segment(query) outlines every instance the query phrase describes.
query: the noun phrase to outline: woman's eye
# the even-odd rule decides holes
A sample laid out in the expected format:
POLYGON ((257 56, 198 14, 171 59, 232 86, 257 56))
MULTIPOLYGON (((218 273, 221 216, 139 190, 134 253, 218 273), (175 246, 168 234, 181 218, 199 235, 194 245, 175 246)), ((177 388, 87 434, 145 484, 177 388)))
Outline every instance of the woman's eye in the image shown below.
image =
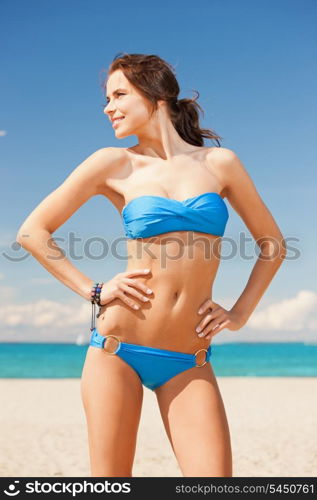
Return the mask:
MULTIPOLYGON (((101 105, 102 108, 105 108, 109 103, 109 101, 101 105)), ((126 95, 123 93, 117 93, 116 95, 118 96, 122 95, 126 95)))

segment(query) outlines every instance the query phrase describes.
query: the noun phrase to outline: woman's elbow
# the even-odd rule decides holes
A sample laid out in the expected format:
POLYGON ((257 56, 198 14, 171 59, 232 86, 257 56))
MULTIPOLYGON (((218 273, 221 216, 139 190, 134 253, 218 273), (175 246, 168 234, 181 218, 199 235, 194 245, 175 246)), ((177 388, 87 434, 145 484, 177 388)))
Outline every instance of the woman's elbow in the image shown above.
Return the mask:
POLYGON ((273 249, 274 255, 277 259, 281 260, 285 259, 285 258, 287 254, 287 246, 286 241, 282 233, 277 234, 273 239, 274 244, 273 245, 273 249))
POLYGON ((286 241, 283 235, 279 232, 273 232, 275 233, 270 233, 263 236, 257 240, 257 243, 261 252, 265 257, 273 260, 277 260, 284 259, 287 254, 287 248, 286 241))
POLYGON ((22 247, 26 247, 30 237, 30 230, 21 226, 18 231, 16 236, 15 241, 21 245, 22 247))
POLYGON ((280 251, 279 255, 281 259, 285 259, 287 255, 287 243, 284 237, 282 236, 280 240, 280 251))
POLYGON ((46 231, 44 227, 26 225, 22 225, 19 229, 16 236, 16 242, 18 242, 22 247, 27 249, 31 247, 38 239, 43 237, 43 233, 45 233, 45 237, 48 233, 48 231, 46 231))

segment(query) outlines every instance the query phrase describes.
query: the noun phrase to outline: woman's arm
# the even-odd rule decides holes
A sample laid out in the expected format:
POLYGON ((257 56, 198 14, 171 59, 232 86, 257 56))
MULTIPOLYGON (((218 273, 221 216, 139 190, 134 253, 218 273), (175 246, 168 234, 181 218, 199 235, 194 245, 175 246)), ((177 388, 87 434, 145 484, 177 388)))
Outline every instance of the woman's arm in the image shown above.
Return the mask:
POLYGON ((83 162, 77 166, 61 185, 44 199, 31 213, 19 228, 16 240, 20 245, 28 251, 54 276, 71 289, 86 299, 90 299, 91 288, 94 282, 77 269, 65 256, 52 237, 53 233, 81 206, 91 197, 98 194, 104 194, 103 186, 105 185, 111 169, 118 167, 123 157, 122 153, 119 148, 113 148, 109 147, 98 150, 91 155, 83 162))
POLYGON ((251 233, 260 250, 258 258, 253 268, 245 289, 234 305, 231 310, 240 317, 245 325, 276 273, 287 253, 286 246, 283 236, 272 215, 257 191, 253 182, 236 154, 231 150, 224 148, 219 148, 218 156, 215 160, 218 165, 217 171, 222 178, 223 186, 225 186, 224 193, 230 204, 243 220, 251 233))

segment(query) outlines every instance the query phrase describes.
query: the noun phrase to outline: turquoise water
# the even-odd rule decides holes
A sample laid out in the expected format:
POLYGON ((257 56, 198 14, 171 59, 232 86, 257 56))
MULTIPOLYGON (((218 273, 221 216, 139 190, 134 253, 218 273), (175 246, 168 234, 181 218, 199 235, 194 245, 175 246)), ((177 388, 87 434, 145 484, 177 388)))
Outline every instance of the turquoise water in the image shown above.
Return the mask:
MULTIPOLYGON (((230 343, 228 344, 213 344, 212 349, 211 363, 217 376, 290 376, 307 377, 317 376, 317 345, 310 345, 302 343, 230 343)), ((74 344, 40 343, 0 343, 0 378, 79 378, 81 374, 88 346, 79 346, 74 344)))

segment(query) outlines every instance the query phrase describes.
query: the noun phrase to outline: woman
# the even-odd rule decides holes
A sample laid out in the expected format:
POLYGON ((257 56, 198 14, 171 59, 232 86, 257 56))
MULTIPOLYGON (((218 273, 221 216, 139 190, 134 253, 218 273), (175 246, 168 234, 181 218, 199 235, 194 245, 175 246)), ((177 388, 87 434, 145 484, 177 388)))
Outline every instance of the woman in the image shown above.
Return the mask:
MULTIPOLYGON (((130 148, 107 147, 96 151, 72 172, 69 177, 36 208, 21 227, 16 239, 35 256, 44 267, 62 282, 84 298, 100 305, 96 327, 92 326, 92 332, 81 380, 82 399, 87 420, 91 470, 91 476, 131 476, 142 403, 144 386, 155 392, 166 431, 181 470, 184 476, 232 477, 232 460, 229 430, 223 402, 210 362, 212 338, 224 329, 239 330, 247 321, 286 255, 282 234, 236 154, 229 149, 218 147, 204 147, 204 137, 220 141, 215 132, 199 128, 198 104, 192 99, 178 99, 179 87, 171 66, 156 55, 124 54, 114 59, 109 69, 106 85, 107 101, 104 111, 112 124, 116 138, 121 139, 133 135, 137 136, 138 144, 130 148), (79 207, 95 194, 104 194, 121 213, 127 241, 128 259, 127 269, 99 287, 94 281, 79 271, 66 259, 47 259, 45 249, 51 236, 79 207), (261 240, 261 252, 245 289, 232 308, 227 310, 212 300, 212 287, 219 266, 221 239, 229 216, 224 197, 243 219, 257 243, 261 240)), ((56 253, 61 252, 55 243, 56 253)), ((102 214, 95 215, 103 220, 102 214)))

